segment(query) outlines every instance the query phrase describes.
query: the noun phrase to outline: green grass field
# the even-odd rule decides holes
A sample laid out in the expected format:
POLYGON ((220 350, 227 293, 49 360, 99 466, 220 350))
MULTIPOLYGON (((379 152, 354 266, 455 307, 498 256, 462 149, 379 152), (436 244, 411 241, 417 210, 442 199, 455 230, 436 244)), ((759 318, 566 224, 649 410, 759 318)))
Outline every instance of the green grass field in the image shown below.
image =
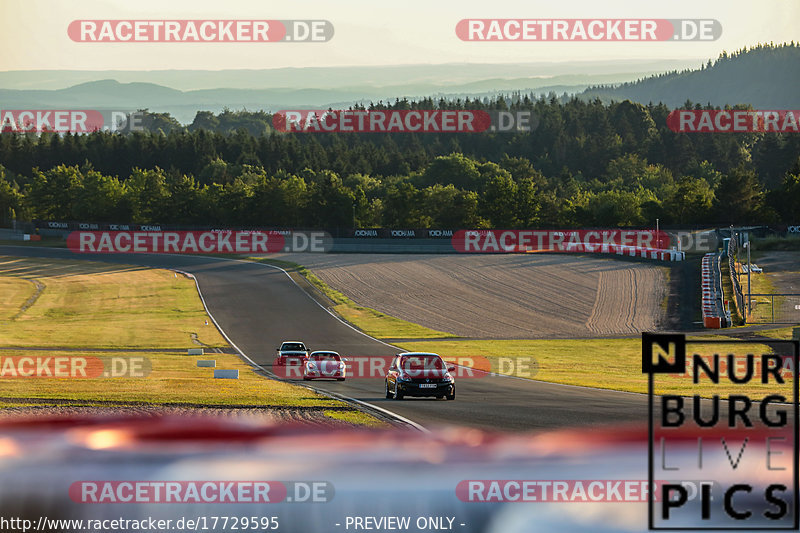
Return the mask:
MULTIPOLYGON (((208 352, 201 358, 164 350, 198 347, 195 339, 209 347, 226 347, 226 343, 205 312, 192 279, 166 271, 82 261, 47 260, 0 257, 0 357, 0 407, 18 407, 23 404, 2 400, 10 398, 69 400, 92 402, 140 402, 158 404, 238 405, 249 406, 342 407, 342 403, 314 393, 306 388, 261 377, 235 355, 208 352), (89 378, 15 377, 8 360, 23 357, 145 357, 151 370, 147 377, 89 378), (195 367, 198 358, 217 360, 217 368, 239 369, 239 380, 212 379, 213 369, 195 367), (122 352, 103 352, 109 348, 152 351, 122 352), (27 347, 46 348, 42 350, 22 350, 27 347)), ((383 424, 375 418, 356 410, 342 412, 337 409, 335 419, 366 425, 383 424)))
MULTIPOLYGON (((424 351, 438 353, 448 360, 458 362, 470 358, 480 362, 487 361, 492 371, 527 378, 549 382, 641 393, 647 393, 647 375, 642 373, 642 339, 570 339, 566 340, 510 340, 424 341, 400 343, 402 348, 412 351, 424 351)), ((703 393, 704 383, 694 384, 690 376, 669 376, 657 378, 655 392, 689 395, 703 393)), ((737 361, 743 360, 741 349, 730 344, 722 344, 714 347, 717 353, 724 354, 731 352, 737 354, 737 361)), ((747 389, 754 399, 760 394, 772 394, 776 389, 772 386, 755 386, 747 389)), ((742 393, 742 387, 737 385, 723 386, 714 387, 715 394, 742 393)), ((690 350, 704 356, 711 356, 712 350, 689 344, 690 350)), ((771 352, 766 345, 747 345, 758 355, 771 352)), ((780 390, 791 396, 790 379, 780 390)))
POLYGON ((777 339, 790 340, 800 340, 794 330, 800 331, 800 326, 789 326, 774 329, 764 330, 759 331, 759 334, 763 335, 763 336, 777 339))
POLYGON ((193 335, 206 346, 219 347, 228 345, 213 325, 204 325, 207 318, 193 281, 170 271, 79 261, 20 259, 0 257, 0 294, 3 294, 5 314, 17 314, 36 290, 34 279, 44 288, 30 307, 14 320, 0 323, 0 346, 44 346, 78 348, 185 348, 194 346, 193 335))
POLYGON ((85 358, 88 362, 86 374, 91 376, 96 366, 95 358, 117 358, 120 370, 123 364, 130 366, 132 358, 137 366, 151 370, 145 377, 83 378, 79 371, 75 372, 76 377, 48 378, 34 378, 14 377, 9 368, 0 365, 1 397, 62 399, 93 401, 138 402, 164 404, 183 403, 210 405, 289 406, 321 406, 336 405, 335 401, 317 395, 305 388, 261 377, 237 357, 229 354, 208 353, 201 357, 159 352, 92 352, 48 350, 44 351, 3 350, 3 361, 12 358, 85 358), (197 368, 197 359, 215 359, 218 368, 239 369, 239 380, 213 379, 213 368, 197 368))
POLYGON ((10 320, 18 314, 23 306, 36 292, 36 286, 32 281, 18 278, 0 278, 0 320, 0 324, 10 320))
MULTIPOLYGON (((747 318, 747 323, 762 323, 770 321, 772 312, 771 298, 762 296, 753 296, 751 299, 751 311, 747 318)), ((768 273, 751 273, 750 278, 750 293, 757 294, 771 294, 777 292, 776 288, 768 273)), ((745 296, 745 306, 747 303, 747 297, 748 289, 747 274, 741 274, 740 279, 741 288, 745 296)), ((775 297, 775 305, 778 310, 783 302, 783 297, 775 297)), ((736 263, 737 272, 742 272, 741 263, 736 263)))

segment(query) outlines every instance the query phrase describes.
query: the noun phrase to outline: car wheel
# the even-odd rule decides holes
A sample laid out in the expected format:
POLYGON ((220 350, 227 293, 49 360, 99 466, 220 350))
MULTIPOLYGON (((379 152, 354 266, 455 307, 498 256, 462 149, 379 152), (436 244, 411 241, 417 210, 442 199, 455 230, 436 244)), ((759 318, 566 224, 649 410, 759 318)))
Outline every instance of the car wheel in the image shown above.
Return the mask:
POLYGON ((455 398, 455 387, 453 386, 451 390, 451 393, 447 394, 446 397, 447 400, 454 400, 455 398))
POLYGON ((399 387, 397 383, 395 383, 395 387, 393 397, 396 400, 402 400, 404 396, 399 387))
POLYGON ((392 398, 392 394, 389 388, 388 380, 385 380, 385 395, 386 399, 390 399, 392 398))
POLYGON ((303 379, 305 381, 310 381, 311 379, 311 378, 304 376, 303 379))
POLYGON ((345 378, 337 378, 337 381, 345 381, 345 378))

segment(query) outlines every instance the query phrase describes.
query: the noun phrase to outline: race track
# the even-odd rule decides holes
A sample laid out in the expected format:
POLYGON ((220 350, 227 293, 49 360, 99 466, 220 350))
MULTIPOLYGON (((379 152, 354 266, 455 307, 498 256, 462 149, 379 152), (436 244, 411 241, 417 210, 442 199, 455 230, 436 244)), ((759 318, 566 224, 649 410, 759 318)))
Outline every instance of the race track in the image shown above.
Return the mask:
MULTIPOLYGON (((398 349, 366 336, 337 319, 320 306, 291 280, 283 271, 260 264, 193 256, 131 254, 127 255, 102 255, 76 254, 64 249, 6 246, 0 246, 0 254, 15 256, 89 260, 183 270, 195 275, 210 312, 231 340, 255 362, 270 369, 278 343, 285 339, 303 340, 313 349, 329 348, 348 356, 394 355, 398 349)), ((462 379, 457 382, 457 398, 454 402, 429 399, 408 399, 400 402, 384 399, 383 379, 355 379, 344 382, 314 382, 316 387, 373 404, 430 428, 453 425, 500 430, 521 430, 634 422, 644 424, 648 418, 646 397, 641 395, 557 385, 499 376, 490 376, 480 379, 462 379)))

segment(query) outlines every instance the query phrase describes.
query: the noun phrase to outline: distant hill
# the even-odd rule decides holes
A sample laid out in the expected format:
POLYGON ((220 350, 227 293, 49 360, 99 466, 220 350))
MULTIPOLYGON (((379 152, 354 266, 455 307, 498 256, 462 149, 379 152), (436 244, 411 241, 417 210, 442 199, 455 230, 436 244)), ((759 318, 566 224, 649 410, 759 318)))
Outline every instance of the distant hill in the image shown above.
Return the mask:
POLYGON ((800 109, 800 44, 791 43, 780 45, 762 45, 737 51, 731 54, 723 52, 716 61, 709 61, 699 69, 670 72, 615 86, 590 87, 582 93, 581 97, 587 99, 599 98, 604 101, 621 101, 627 99, 644 104, 662 102, 670 107, 681 107, 687 100, 703 105, 710 103, 716 106, 748 104, 758 109, 800 109))
POLYGON ((199 110, 221 113, 224 109, 274 112, 284 109, 309 108, 339 108, 379 101, 391 102, 398 98, 481 98, 516 92, 527 94, 579 95, 583 99, 599 98, 606 102, 628 100, 644 104, 662 102, 671 107, 681 107, 687 100, 704 105, 749 104, 757 108, 800 108, 800 47, 793 43, 779 46, 762 45, 728 54, 723 52, 718 59, 693 70, 687 68, 691 62, 672 60, 617 60, 574 62, 543 62, 519 64, 461 64, 294 68, 212 71, 0 71, 0 101, 3 109, 83 109, 129 111, 145 108, 158 113, 168 113, 183 124, 191 123, 199 110))
MULTIPOLYGON (((240 71, 227 71, 223 77, 220 73, 194 72, 183 77, 176 71, 164 76, 143 76, 147 79, 173 78, 182 85, 196 83, 204 88, 196 89, 177 89, 153 82, 122 82, 117 79, 98 79, 59 89, 0 89, 0 101, 3 109, 83 109, 129 111, 146 108, 153 112, 168 113, 184 124, 192 122, 198 110, 220 113, 224 108, 274 112, 284 109, 309 108, 345 108, 357 103, 364 104, 381 101, 392 101, 396 98, 453 98, 493 96, 505 92, 574 94, 599 83, 617 83, 650 74, 652 70, 623 70, 633 66, 621 62, 612 64, 620 71, 610 70, 612 63, 606 64, 607 72, 598 72, 599 66, 571 65, 576 73, 586 68, 591 74, 554 74, 570 70, 565 66, 528 66, 514 70, 504 66, 494 69, 484 66, 461 65, 460 70, 467 71, 459 76, 453 65, 443 66, 443 76, 434 84, 428 66, 420 66, 416 76, 411 76, 412 67, 379 67, 373 80, 359 84, 363 69, 330 67, 322 76, 315 76, 298 68, 264 80, 264 71, 241 72, 247 83, 238 78, 240 71), (265 86, 256 88, 232 87, 238 85, 256 85, 259 74, 265 86), (207 76, 224 85, 206 88, 207 76), (404 81, 396 76, 398 68, 410 74, 404 81), (358 69, 359 75, 352 79, 341 74, 358 69), (518 77, 504 78, 498 76, 513 73, 518 77), (327 87, 324 80, 332 80, 327 87), (377 85, 388 81, 389 85, 377 85)), ((15 80, 11 85, 24 85, 18 76, 10 76, 15 80)), ((0 73, 0 85, 4 76, 9 79, 10 73, 0 73)), ((42 72, 33 72, 31 77, 39 77, 42 72)), ((313 69, 319 74, 326 69, 313 69)), ((104 73, 108 77, 117 73, 104 73)))
POLYGON ((482 64, 478 63, 418 64, 383 66, 345 66, 223 70, 215 71, 200 70, 104 71, 52 70, 0 71, 0 88, 27 90, 56 90, 94 81, 111 79, 124 83, 151 83, 184 91, 221 88, 240 89, 281 89, 312 88, 323 89, 415 86, 426 91, 432 86, 435 92, 475 82, 500 81, 493 89, 527 88, 532 86, 566 84, 570 85, 619 83, 658 72, 689 67, 696 64, 698 60, 636 60, 571 61, 565 62, 550 61, 482 64), (548 82, 547 78, 556 78, 561 76, 570 77, 570 82, 548 82), (523 86, 506 87, 505 82, 519 80, 523 86))

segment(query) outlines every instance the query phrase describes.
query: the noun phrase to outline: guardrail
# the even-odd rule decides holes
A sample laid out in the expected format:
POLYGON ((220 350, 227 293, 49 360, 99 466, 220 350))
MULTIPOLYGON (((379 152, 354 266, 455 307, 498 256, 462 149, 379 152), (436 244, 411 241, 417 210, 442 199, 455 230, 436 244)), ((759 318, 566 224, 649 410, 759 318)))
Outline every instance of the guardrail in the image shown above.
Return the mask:
POLYGON ((0 229, 0 240, 32 241, 37 241, 41 240, 41 236, 30 232, 26 232, 19 230, 4 229, 0 229))
POLYGON ((724 295, 722 291, 721 276, 721 272, 719 266, 720 257, 715 253, 708 253, 703 256, 701 268, 702 308, 703 323, 704 327, 712 329, 720 329, 728 326, 728 320, 723 305, 724 295))
MULTIPOLYGON (((606 229, 528 230, 428 230, 360 229, 352 230, 348 236, 334 235, 323 230, 241 230, 248 233, 255 231, 276 233, 282 240, 280 246, 282 252, 389 253, 584 253, 614 254, 660 261, 684 261, 685 252, 669 247, 670 239, 668 234, 650 229, 610 228, 606 229)), ((94 224, 87 223, 47 222, 40 231, 43 235, 64 237, 70 235, 82 243, 80 234, 87 234, 88 251, 93 251, 94 241, 102 242, 105 234, 111 240, 122 234, 127 244, 131 234, 168 234, 186 230, 166 230, 163 226, 94 224)), ((205 232, 215 234, 233 231, 225 229, 210 229, 205 232)), ((115 249, 109 244, 103 252, 112 253, 115 249)))
POLYGON ((742 322, 746 324, 747 316, 747 311, 745 307, 745 302, 743 293, 740 284, 736 269, 736 258, 738 250, 738 245, 735 235, 728 241, 728 248, 727 252, 729 265, 729 270, 731 279, 737 308, 742 318, 742 322))

